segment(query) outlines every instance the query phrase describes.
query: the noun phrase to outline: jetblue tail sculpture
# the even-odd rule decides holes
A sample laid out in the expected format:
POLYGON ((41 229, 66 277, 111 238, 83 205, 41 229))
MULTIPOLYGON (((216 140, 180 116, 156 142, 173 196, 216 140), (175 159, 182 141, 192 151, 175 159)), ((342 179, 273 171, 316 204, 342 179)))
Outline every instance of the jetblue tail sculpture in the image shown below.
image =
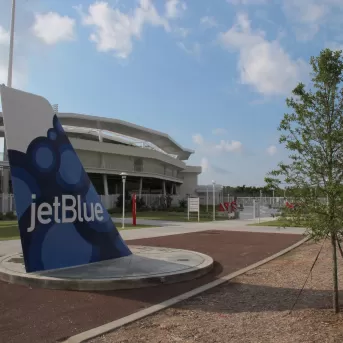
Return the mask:
POLYGON ((38 96, 7 87, 1 86, 1 97, 6 138, 11 175, 24 259, 27 272, 40 271, 68 267, 121 257, 128 256, 131 252, 121 237, 83 167, 51 106, 47 100, 38 96))

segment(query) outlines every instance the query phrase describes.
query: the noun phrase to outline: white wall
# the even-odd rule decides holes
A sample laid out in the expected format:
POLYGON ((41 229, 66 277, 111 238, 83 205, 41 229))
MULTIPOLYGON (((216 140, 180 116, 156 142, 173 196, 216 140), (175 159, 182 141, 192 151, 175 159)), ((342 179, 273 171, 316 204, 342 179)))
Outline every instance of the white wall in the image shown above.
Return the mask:
POLYGON ((186 194, 195 195, 196 195, 196 192, 195 191, 198 184, 198 173, 184 172, 180 172, 179 176, 183 179, 183 183, 180 187, 178 191, 181 196, 186 196, 186 194))
MULTIPOLYGON (((77 149, 76 151, 82 163, 86 169, 97 168, 101 168, 101 156, 103 156, 105 169, 112 170, 123 171, 135 174, 140 177, 140 172, 135 172, 134 167, 134 162, 137 157, 120 155, 116 154, 102 153, 95 151, 91 151, 81 150, 77 149)), ((143 169, 141 172, 148 176, 148 174, 156 175, 160 175, 163 180, 163 176, 171 178, 177 178, 180 180, 179 174, 182 169, 176 166, 173 166, 157 160, 149 158, 142 158, 143 162, 143 169)))
POLYGON ((127 156, 147 158, 158 160, 162 162, 178 168, 183 169, 187 168, 186 164, 182 161, 174 158, 161 152, 150 149, 122 145, 95 141, 88 140, 76 138, 69 138, 75 150, 81 150, 106 153, 127 156))

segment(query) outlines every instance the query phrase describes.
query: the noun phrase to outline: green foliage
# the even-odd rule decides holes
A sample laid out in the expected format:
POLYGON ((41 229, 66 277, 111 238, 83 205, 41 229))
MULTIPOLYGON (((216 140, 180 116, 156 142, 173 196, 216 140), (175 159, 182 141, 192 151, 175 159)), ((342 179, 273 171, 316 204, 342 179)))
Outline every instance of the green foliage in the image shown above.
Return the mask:
POLYGON ((17 217, 14 212, 8 212, 4 215, 3 216, 3 220, 13 220, 17 219, 17 217))
POLYGON ((286 104, 291 110, 291 114, 285 114, 279 126, 281 132, 280 143, 284 144, 290 153, 289 161, 280 163, 277 169, 269 173, 265 180, 269 187, 278 187, 281 183, 281 179, 291 186, 291 201, 296 204, 295 209, 285 209, 281 216, 296 225, 301 224, 306 227, 311 238, 317 240, 329 236, 331 240, 333 268, 333 307, 336 313, 339 312, 337 264, 337 239, 342 236, 343 208, 343 114, 343 68, 342 51, 333 51, 325 48, 318 57, 311 57, 310 63, 312 70, 312 87, 308 91, 302 82, 293 91, 293 97, 287 99, 286 104), (324 196, 324 200, 319 198, 319 194, 324 196))
POLYGON ((137 197, 136 201, 136 205, 137 211, 141 210, 146 207, 146 205, 143 197, 137 197))
POLYGON ((281 179, 290 186, 290 192, 291 200, 299 204, 294 210, 285 210, 283 215, 293 221, 305 221, 312 238, 318 239, 336 233, 342 229, 343 211, 343 189, 342 185, 343 177, 343 119, 342 115, 343 109, 343 90, 341 85, 343 73, 343 64, 341 52, 334 52, 327 49, 322 51, 318 57, 312 57, 310 63, 312 70, 312 89, 307 90, 303 83, 299 83, 293 90, 293 97, 286 99, 286 104, 291 110, 291 114, 285 114, 278 129, 281 133, 280 141, 290 153, 289 161, 280 163, 277 169, 269 173, 265 180, 269 188, 277 188, 281 183, 281 179), (324 196, 328 201, 322 201, 318 196, 324 196))
MULTIPOLYGON (((130 196, 128 191, 125 191, 125 209, 130 209, 131 201, 131 196, 130 196)), ((123 196, 124 195, 120 194, 117 199, 116 203, 116 207, 122 209, 123 207, 123 196)))
MULTIPOLYGON (((263 196, 272 197, 273 195, 273 188, 268 185, 267 185, 263 187, 249 186, 244 185, 242 186, 233 187, 229 186, 224 186, 223 188, 223 192, 225 195, 229 194, 230 196, 245 197, 259 197, 260 195, 260 191, 262 191, 263 196)), ((284 195, 284 189, 277 187, 278 188, 274 188, 274 196, 277 197, 283 197, 284 195)))

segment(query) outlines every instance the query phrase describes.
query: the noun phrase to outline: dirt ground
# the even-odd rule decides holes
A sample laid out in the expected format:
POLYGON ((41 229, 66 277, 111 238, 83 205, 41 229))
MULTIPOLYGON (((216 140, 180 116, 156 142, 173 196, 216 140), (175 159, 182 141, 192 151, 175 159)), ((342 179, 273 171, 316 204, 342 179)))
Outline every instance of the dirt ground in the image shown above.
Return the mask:
POLYGON ((127 241, 131 245, 140 245, 155 246, 186 249, 198 251, 212 256, 215 261, 214 269, 208 274, 200 278, 187 282, 139 289, 101 292, 78 292, 32 288, 0 282, 0 343, 45 343, 62 342, 71 336, 134 313, 142 309, 161 302, 212 281, 219 277, 238 270, 269 256, 289 246, 303 238, 299 235, 219 231, 200 232, 127 241))
MULTIPOLYGON (((332 289, 331 248, 329 242, 326 242, 318 261, 293 311, 289 313, 292 306, 304 282, 321 244, 307 243, 284 256, 210 291, 157 314, 129 325, 107 335, 93 340, 92 343, 141 343, 145 342, 154 343, 265 343, 343 343, 343 314, 335 315, 331 309, 332 289)), ((339 256, 340 283, 343 287, 343 259, 339 256)), ((341 304, 343 304, 343 291, 341 293, 341 304)))

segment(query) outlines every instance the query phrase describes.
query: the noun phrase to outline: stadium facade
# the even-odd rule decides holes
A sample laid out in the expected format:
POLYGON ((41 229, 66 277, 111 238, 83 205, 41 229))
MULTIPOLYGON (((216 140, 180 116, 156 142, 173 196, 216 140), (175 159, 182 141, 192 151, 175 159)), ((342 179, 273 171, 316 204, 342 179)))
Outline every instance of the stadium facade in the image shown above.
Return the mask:
MULTIPOLYGON (((147 194, 176 195, 183 197, 196 195, 198 184, 198 177, 202 170, 200 166, 188 166, 186 162, 194 151, 184 148, 176 142, 167 134, 117 119, 106 118, 74 113, 57 113, 60 120, 71 142, 96 189, 100 195, 118 194, 122 193, 122 178, 120 174, 123 172, 127 173, 126 188, 129 192, 135 192, 139 195, 147 194)), ((4 137, 4 130, 2 116, 0 111, 0 136, 4 137)), ((6 162, 2 162, 2 166, 6 168, 6 162)))

